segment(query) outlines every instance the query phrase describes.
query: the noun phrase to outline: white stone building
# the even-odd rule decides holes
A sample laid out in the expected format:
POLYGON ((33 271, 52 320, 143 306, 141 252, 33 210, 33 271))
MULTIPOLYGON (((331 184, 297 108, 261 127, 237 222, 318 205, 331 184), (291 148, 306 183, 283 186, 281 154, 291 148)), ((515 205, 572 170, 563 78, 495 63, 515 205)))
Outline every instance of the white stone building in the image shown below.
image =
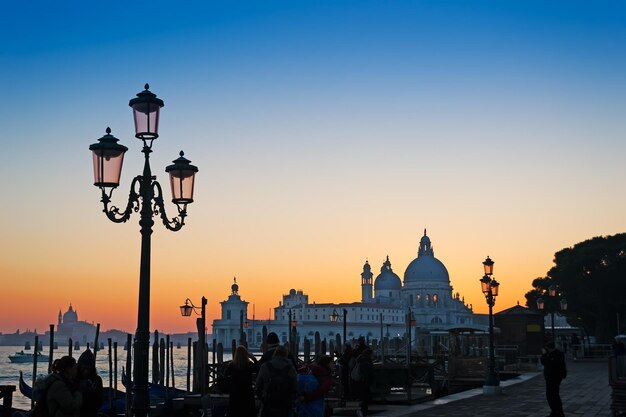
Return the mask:
POLYGON ((332 303, 309 302, 309 297, 301 290, 290 289, 274 309, 274 320, 256 320, 250 317, 247 308, 248 302, 242 300, 238 293, 239 287, 234 283, 232 294, 222 303, 222 317, 213 321, 213 334, 217 341, 229 347, 232 339, 238 340, 242 329, 250 346, 255 347, 261 344, 263 325, 270 332, 276 332, 284 343, 289 339, 289 313, 297 331, 297 340, 300 344, 305 337, 312 340, 317 331, 322 339, 332 340, 343 331, 342 315, 344 308, 347 313, 346 327, 348 340, 363 336, 368 340, 384 337, 403 337, 407 331, 407 322, 411 323, 415 332, 446 331, 453 328, 467 328, 485 331, 484 323, 478 324, 470 306, 466 305, 458 293, 453 293, 448 272, 443 263, 436 258, 429 238, 425 230, 418 249, 418 256, 406 268, 403 282, 393 270, 388 256, 381 266, 380 273, 374 280, 369 261, 365 262, 361 276, 362 296, 360 302, 332 303), (341 318, 336 322, 331 321, 331 315, 336 312, 341 318))

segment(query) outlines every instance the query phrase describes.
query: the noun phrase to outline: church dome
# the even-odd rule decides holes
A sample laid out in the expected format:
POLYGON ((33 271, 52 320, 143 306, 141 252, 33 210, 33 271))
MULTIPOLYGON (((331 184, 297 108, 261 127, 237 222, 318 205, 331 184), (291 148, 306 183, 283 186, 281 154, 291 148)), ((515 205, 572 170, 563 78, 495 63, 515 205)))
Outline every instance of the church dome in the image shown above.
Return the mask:
POLYGON ((67 323, 76 322, 78 321, 78 317, 76 312, 73 309, 72 305, 70 304, 68 311, 63 314, 63 323, 67 323))
POLYGON ((390 261, 388 255, 386 260, 383 264, 381 268, 381 273, 377 276, 375 281, 374 286, 375 291, 388 290, 402 290, 402 284, 401 280, 398 275, 393 272, 390 261))
POLYGON ((426 229, 420 241, 420 247, 418 253, 418 257, 409 264, 404 275, 404 281, 405 285, 410 282, 431 281, 436 281, 445 283, 449 283, 449 275, 447 270, 443 263, 434 257, 434 252, 431 246, 430 240, 426 234, 426 229))

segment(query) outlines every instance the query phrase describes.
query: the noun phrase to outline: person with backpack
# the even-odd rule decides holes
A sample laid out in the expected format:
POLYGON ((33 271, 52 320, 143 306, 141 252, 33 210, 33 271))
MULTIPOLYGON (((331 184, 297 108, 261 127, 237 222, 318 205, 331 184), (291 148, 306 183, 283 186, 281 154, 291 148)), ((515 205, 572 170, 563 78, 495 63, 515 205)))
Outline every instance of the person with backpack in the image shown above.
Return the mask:
POLYGON ((542 349, 541 363, 544 368, 544 376, 546 383, 546 396, 551 412, 550 417, 563 417, 564 415, 559 390, 562 380, 566 378, 567 371, 564 354, 556 348, 554 342, 552 341, 547 343, 544 349, 542 349))
POLYGON ((42 380, 37 386, 38 394, 38 399, 31 417, 80 417, 80 408, 82 404, 83 396, 77 385, 77 367, 76 360, 69 356, 64 356, 54 361, 52 369, 54 371, 42 380))
POLYGON ((78 381, 84 388, 82 405, 80 411, 80 417, 97 417, 99 410, 103 403, 103 383, 101 378, 97 373, 95 365, 95 356, 88 347, 80 356, 77 363, 78 367, 78 381))
POLYGON ((259 371, 256 382, 256 391, 257 395, 261 400, 261 417, 292 417, 294 401, 296 392, 297 376, 295 368, 287 356, 287 351, 285 347, 281 346, 277 346, 274 351, 274 357, 262 365, 259 371))
POLYGON ((333 379, 332 375, 334 367, 333 359, 331 356, 321 355, 312 366, 309 373, 298 375, 298 380, 299 398, 297 410, 298 410, 298 417, 324 417, 325 407, 324 401, 326 395, 331 389, 333 385, 333 379), (312 383, 305 383, 313 377, 312 383))

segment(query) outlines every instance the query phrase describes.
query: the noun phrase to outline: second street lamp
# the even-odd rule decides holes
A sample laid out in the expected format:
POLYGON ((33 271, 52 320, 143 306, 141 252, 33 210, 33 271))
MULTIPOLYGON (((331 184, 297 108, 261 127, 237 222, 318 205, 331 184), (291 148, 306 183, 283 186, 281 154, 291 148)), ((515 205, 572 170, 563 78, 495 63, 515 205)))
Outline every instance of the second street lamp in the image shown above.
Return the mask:
POLYGON ((499 284, 496 280, 492 278, 494 262, 488 257, 483 263, 485 275, 480 279, 481 285, 481 289, 486 298, 486 301, 489 307, 489 350, 488 371, 483 390, 484 394, 499 394, 501 390, 499 381, 499 377, 496 371, 495 360, 494 332, 493 317, 493 307, 495 304, 495 300, 498 295, 499 284))
POLYGON ((185 304, 180 306, 181 316, 191 316, 192 312, 201 316, 197 321, 198 341, 198 355, 201 359, 201 364, 198 375, 199 383, 197 386, 199 388, 201 395, 204 395, 206 390, 206 378, 205 371, 208 360, 206 346, 205 336, 206 326, 206 309, 207 299, 202 296, 201 307, 197 308, 189 298, 185 299, 185 304), (200 309, 200 314, 196 311, 200 309))
POLYGON ((567 311, 567 300, 563 296, 557 285, 550 285, 543 295, 537 299, 537 308, 541 311, 549 312, 551 316, 551 333, 552 341, 556 344, 555 327, 555 312, 560 311, 567 311))
POLYGON ((140 212, 141 251, 139 284, 137 328, 135 333, 134 346, 133 393, 132 411, 135 416, 146 417, 150 409, 148 384, 150 336, 149 322, 150 318, 150 285, 151 239, 154 215, 159 215, 167 230, 178 231, 184 226, 187 213, 187 204, 193 202, 193 194, 195 175, 198 169, 182 156, 167 168, 172 188, 172 202, 177 205, 179 215, 170 220, 166 214, 161 185, 152 174, 149 158, 152 151, 153 141, 159 137, 158 132, 160 110, 165 104, 150 91, 147 83, 145 89, 128 103, 133 110, 135 129, 135 137, 143 142, 144 165, 142 174, 134 177, 131 183, 129 197, 125 209, 121 210, 111 204, 112 193, 119 185, 124 155, 127 150, 125 146, 117 144, 118 139, 111 135, 111 129, 107 127, 105 136, 89 147, 93 154, 94 176, 94 183, 101 191, 101 198, 107 218, 116 223, 122 223, 129 220, 133 212, 140 212))
POLYGON ((333 309, 333 311, 329 316, 331 322, 335 323, 339 321, 342 321, 342 343, 345 345, 347 342, 346 338, 347 336, 347 309, 343 308, 342 311, 342 316, 339 315, 336 309, 333 309))

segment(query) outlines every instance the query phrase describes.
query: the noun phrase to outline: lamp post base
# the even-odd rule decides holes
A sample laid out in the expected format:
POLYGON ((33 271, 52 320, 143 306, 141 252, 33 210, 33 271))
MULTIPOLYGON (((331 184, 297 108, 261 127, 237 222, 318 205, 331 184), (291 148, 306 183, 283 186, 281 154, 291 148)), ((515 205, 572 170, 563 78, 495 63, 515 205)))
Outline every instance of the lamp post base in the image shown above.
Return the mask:
POLYGON ((497 385, 483 385, 483 394, 486 395, 498 395, 502 393, 502 389, 501 386, 497 385))

